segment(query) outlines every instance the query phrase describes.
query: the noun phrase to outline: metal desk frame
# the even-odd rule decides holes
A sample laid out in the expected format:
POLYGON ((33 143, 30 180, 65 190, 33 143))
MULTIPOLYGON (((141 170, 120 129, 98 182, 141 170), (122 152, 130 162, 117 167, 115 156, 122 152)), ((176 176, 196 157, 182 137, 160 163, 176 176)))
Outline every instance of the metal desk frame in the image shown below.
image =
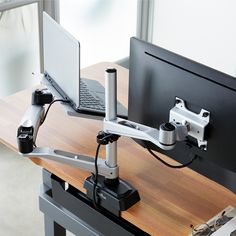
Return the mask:
POLYGON ((99 235, 127 236, 136 235, 150 235, 143 231, 122 218, 114 215, 104 210, 96 210, 93 206, 92 202, 88 199, 84 193, 73 187, 68 185, 62 180, 56 176, 44 169, 43 170, 43 184, 41 187, 39 197, 39 209, 44 213, 45 232, 45 236, 66 236, 66 229, 76 235, 90 236, 99 235))

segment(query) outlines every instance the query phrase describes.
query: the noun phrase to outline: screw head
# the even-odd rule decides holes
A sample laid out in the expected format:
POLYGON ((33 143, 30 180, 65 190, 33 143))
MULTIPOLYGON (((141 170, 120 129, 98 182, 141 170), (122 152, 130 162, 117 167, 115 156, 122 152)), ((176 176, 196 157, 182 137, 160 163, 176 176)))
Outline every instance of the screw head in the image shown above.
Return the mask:
POLYGON ((209 115, 209 113, 208 112, 204 112, 202 116, 204 117, 208 117, 209 115))
POLYGON ((181 100, 177 99, 176 98, 176 102, 175 100, 176 104, 182 103, 181 102, 181 100))

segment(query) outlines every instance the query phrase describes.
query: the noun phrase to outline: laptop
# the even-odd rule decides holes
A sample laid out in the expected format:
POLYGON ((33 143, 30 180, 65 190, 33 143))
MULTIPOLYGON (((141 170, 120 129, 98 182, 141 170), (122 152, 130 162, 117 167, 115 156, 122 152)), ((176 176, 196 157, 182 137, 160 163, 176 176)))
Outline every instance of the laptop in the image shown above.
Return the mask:
MULTIPOLYGON (((60 95, 62 97, 67 100, 70 100, 71 105, 76 112, 90 115, 101 116, 105 116, 105 89, 98 81, 84 78, 80 78, 80 43, 45 12, 43 14, 43 36, 44 58, 44 77, 60 95)), ((127 118, 128 112, 126 108, 119 102, 117 104, 117 115, 123 118, 127 118)))

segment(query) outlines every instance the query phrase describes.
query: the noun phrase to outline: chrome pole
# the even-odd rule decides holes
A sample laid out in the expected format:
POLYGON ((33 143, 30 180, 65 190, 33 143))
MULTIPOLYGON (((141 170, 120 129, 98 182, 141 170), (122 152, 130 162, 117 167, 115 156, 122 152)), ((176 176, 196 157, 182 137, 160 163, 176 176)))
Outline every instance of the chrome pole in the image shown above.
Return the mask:
MULTIPOLYGON (((105 72, 105 110, 106 114, 105 116, 105 120, 109 121, 116 120, 117 118, 117 72, 115 68, 107 68, 105 72)), ((109 167, 113 167, 112 168, 117 166, 117 143, 116 141, 107 145, 106 146, 106 163, 109 167)))

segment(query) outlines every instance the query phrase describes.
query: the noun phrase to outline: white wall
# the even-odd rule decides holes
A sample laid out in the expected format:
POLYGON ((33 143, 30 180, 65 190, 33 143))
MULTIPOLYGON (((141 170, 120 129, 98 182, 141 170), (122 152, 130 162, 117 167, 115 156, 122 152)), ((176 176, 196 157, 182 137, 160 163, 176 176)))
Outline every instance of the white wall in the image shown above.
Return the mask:
POLYGON ((11 94, 36 84, 40 81, 33 78, 32 73, 39 73, 39 50, 38 27, 38 17, 37 4, 35 3, 29 5, 2 12, 0 12, 0 98, 11 94))
POLYGON ((154 15, 153 43, 182 55, 231 75, 236 76, 236 0, 170 0, 155 0, 154 15))
POLYGON ((82 0, 60 0, 60 21, 61 25, 80 41, 81 51, 81 68, 103 61, 116 61, 128 56, 129 54, 129 41, 130 37, 136 35, 137 11, 137 0, 92 0, 88 1, 82 0))

